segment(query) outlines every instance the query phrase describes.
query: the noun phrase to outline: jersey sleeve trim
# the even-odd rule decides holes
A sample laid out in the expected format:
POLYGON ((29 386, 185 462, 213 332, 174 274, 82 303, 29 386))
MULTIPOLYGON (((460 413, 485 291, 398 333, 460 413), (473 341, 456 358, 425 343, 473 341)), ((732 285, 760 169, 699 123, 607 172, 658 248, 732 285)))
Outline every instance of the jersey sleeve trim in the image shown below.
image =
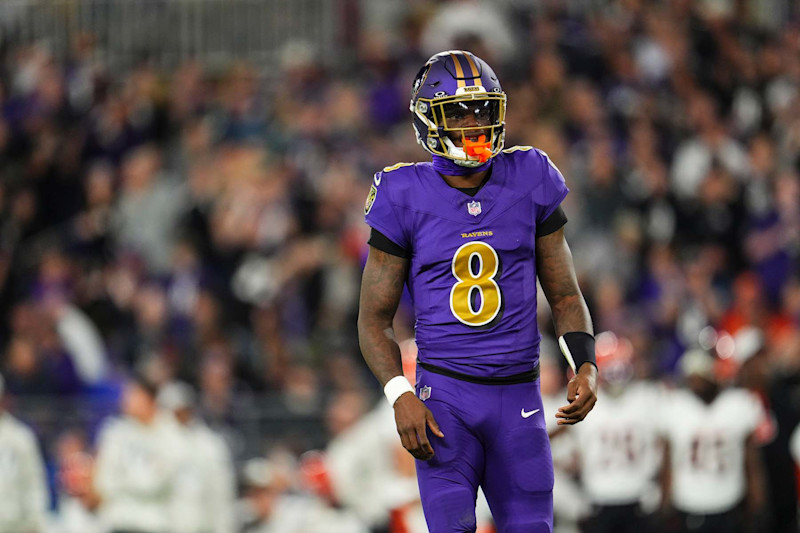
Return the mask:
POLYGON ((536 227, 536 237, 542 237, 553 233, 565 225, 568 220, 561 206, 557 206, 555 211, 536 227))
POLYGON ((371 246, 388 254, 403 258, 410 258, 410 254, 408 250, 397 244, 377 229, 372 228, 368 244, 371 246))

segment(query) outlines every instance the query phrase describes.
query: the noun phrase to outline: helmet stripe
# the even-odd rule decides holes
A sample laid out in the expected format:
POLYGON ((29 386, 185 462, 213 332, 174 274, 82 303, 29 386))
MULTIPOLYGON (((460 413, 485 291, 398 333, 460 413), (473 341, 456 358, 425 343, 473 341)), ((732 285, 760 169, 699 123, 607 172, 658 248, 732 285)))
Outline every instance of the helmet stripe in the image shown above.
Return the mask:
POLYGON ((472 72, 473 76, 473 83, 476 84, 478 82, 475 80, 480 78, 480 75, 476 65, 472 58, 471 54, 464 54, 465 58, 466 57, 472 72))
POLYGON ((454 53, 450 53, 453 60, 456 71, 456 76, 458 85, 458 89, 466 86, 463 69, 457 57, 454 53))

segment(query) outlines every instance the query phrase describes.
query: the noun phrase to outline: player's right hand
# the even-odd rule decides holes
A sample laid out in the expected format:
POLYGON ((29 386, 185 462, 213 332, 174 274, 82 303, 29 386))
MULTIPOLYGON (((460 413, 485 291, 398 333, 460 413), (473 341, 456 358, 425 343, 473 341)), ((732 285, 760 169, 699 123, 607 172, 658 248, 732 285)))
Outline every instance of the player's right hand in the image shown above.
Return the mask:
POLYGON ((413 394, 409 392, 402 395, 395 401, 394 408, 397 430, 402 442, 403 447, 416 458, 422 460, 428 460, 434 456, 434 451, 428 439, 426 430, 429 426, 432 433, 440 438, 444 437, 431 411, 413 394))

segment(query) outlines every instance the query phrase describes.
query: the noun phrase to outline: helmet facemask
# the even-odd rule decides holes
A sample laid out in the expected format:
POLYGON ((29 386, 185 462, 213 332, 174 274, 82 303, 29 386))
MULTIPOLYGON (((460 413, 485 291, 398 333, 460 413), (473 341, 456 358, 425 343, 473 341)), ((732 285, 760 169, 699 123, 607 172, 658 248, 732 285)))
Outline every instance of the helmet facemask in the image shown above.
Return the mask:
POLYGON ((506 105, 506 95, 501 92, 486 93, 481 86, 459 88, 460 95, 436 97, 432 99, 418 98, 415 106, 412 102, 411 112, 428 127, 426 149, 432 153, 449 159, 460 165, 467 167, 478 167, 502 151, 504 139, 504 125, 506 105))

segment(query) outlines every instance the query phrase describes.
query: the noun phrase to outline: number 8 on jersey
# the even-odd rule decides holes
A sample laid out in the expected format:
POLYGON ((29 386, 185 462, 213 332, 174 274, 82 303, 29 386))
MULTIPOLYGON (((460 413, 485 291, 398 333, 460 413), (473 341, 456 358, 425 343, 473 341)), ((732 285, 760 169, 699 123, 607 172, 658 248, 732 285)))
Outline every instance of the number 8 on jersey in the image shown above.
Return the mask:
POLYGON ((500 263, 497 253, 489 244, 481 241, 473 241, 464 244, 457 249, 452 260, 452 272, 457 281, 450 290, 450 307, 455 318, 465 325, 473 327, 483 326, 493 321, 498 315, 502 307, 502 296, 500 288, 495 279, 499 271, 500 263), (480 298, 480 304, 476 310, 472 293, 477 290, 480 298), (473 269, 473 262, 477 262, 477 269, 473 269))

